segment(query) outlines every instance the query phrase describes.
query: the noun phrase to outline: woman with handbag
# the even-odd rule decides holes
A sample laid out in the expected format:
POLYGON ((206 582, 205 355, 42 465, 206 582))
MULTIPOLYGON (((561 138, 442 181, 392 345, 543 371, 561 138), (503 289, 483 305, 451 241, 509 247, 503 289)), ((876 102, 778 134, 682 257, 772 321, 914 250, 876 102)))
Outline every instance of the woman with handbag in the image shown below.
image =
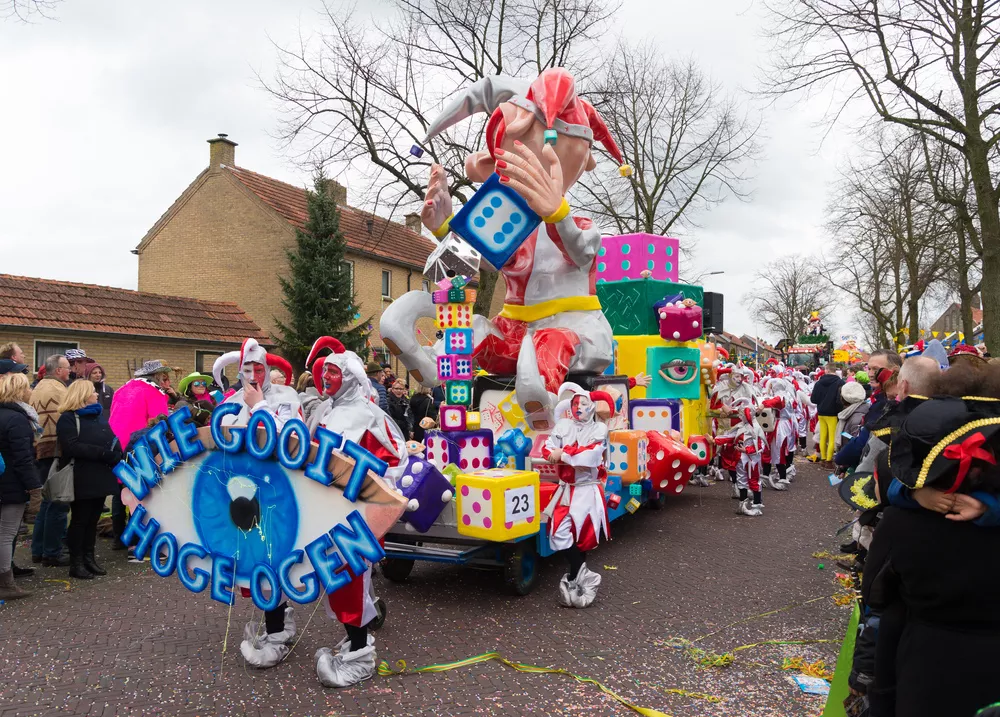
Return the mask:
POLYGON ((41 481, 35 466, 34 439, 40 427, 37 413, 27 402, 31 395, 30 383, 25 375, 20 373, 8 373, 0 376, 0 456, 5 467, 0 477, 0 601, 25 597, 30 593, 15 586, 12 569, 13 543, 31 493, 41 487, 41 481))
POLYGON ((105 569, 96 562, 95 553, 97 525, 104 508, 107 497, 120 488, 112 469, 122 458, 122 450, 104 412, 93 383, 86 380, 79 380, 70 385, 62 405, 56 431, 61 455, 56 466, 60 471, 70 466, 73 473, 73 500, 71 506, 71 519, 67 536, 71 561, 69 575, 78 579, 91 579, 96 575, 106 575, 105 569))

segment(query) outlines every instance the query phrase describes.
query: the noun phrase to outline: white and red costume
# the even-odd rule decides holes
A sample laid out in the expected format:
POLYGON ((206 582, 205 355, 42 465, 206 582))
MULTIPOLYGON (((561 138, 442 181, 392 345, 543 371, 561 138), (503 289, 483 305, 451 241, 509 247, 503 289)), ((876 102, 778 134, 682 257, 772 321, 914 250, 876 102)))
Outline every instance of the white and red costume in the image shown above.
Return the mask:
POLYGON ((556 407, 557 422, 542 447, 542 455, 548 462, 556 464, 559 485, 545 510, 548 517, 547 533, 552 550, 565 553, 569 560, 571 570, 562 577, 559 588, 561 604, 568 607, 585 608, 594 602, 602 578, 599 574, 587 569, 584 554, 597 546, 602 536, 610 537, 603 489, 607 476, 605 466, 609 444, 608 426, 597 418, 597 402, 606 403, 610 416, 614 414, 615 400, 605 391, 588 392, 575 383, 564 383, 558 390, 559 402, 556 407))
MULTIPOLYGON (((558 552, 576 544, 583 551, 589 551, 598 546, 601 535, 608 539, 609 532, 603 488, 608 475, 604 466, 609 444, 608 427, 592 414, 589 419, 579 420, 575 417, 560 418, 542 447, 542 456, 548 460, 554 449, 559 449, 562 455, 556 468, 560 483, 545 511, 548 518, 548 533, 551 549, 558 552)), ((591 401, 598 397, 614 405, 613 399, 604 392, 594 392, 595 396, 573 383, 565 383, 559 390, 561 401, 555 412, 561 416, 575 396, 584 396, 591 401)))
POLYGON ((290 386, 293 375, 291 364, 282 357, 268 353, 254 338, 249 338, 244 341, 241 350, 225 353, 213 363, 213 376, 218 386, 223 386, 222 374, 226 366, 236 364, 240 365, 240 377, 244 385, 256 380, 261 389, 264 399, 251 408, 246 405, 242 388, 225 399, 224 403, 236 403, 242 405, 241 412, 223 417, 222 425, 246 425, 252 413, 264 411, 272 415, 279 430, 289 418, 302 418, 302 412, 299 394, 290 386), (277 368, 285 375, 285 386, 271 383, 270 368, 277 368), (254 364, 264 367, 262 372, 259 367, 255 376, 254 364))
POLYGON ((767 382, 766 389, 768 396, 761 401, 761 405, 774 410, 776 417, 775 427, 767 436, 767 447, 763 456, 763 462, 778 465, 787 465, 790 454, 794 453, 797 432, 796 425, 796 395, 790 382, 782 378, 772 378, 767 382))
POLYGON ((734 400, 733 407, 737 413, 737 425, 715 440, 717 446, 721 451, 723 466, 736 473, 736 486, 739 490, 741 501, 737 512, 746 515, 760 515, 762 506, 759 499, 761 489, 760 485, 762 454, 766 446, 766 439, 763 431, 755 420, 755 411, 751 399, 741 398, 734 400), (753 492, 753 503, 746 493, 748 489, 753 492))

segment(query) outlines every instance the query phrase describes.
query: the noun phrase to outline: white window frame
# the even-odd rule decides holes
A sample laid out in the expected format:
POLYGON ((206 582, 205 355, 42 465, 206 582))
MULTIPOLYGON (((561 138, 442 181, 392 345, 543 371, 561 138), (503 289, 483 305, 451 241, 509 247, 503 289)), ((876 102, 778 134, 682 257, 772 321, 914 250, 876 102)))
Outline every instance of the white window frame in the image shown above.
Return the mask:
POLYGON ((384 299, 391 300, 392 296, 391 294, 392 290, 392 271, 383 269, 381 279, 382 298, 384 299), (386 280, 388 277, 388 283, 386 280))
POLYGON ((353 297, 355 288, 355 264, 353 260, 349 260, 345 259, 342 263, 342 265, 348 265, 350 273, 350 290, 353 297))
POLYGON ((47 339, 33 339, 33 360, 36 365, 34 368, 35 371, 43 365, 45 360, 52 353, 45 356, 39 356, 38 344, 59 344, 67 346, 72 345, 72 348, 79 349, 80 345, 78 341, 74 341, 66 340, 66 341, 47 339))

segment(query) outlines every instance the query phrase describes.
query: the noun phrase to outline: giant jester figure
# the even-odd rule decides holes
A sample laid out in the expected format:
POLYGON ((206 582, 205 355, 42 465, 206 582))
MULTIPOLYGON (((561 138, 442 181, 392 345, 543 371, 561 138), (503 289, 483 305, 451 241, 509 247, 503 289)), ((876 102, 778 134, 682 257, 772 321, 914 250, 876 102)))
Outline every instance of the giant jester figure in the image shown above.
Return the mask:
MULTIPOLYGON (((630 173, 606 125, 592 105, 577 96, 574 79, 564 68, 549 68, 531 82, 502 76, 486 77, 460 92, 428 128, 428 140, 476 113, 490 113, 485 130, 486 148, 466 157, 465 174, 474 182, 487 182, 495 172, 502 188, 510 189, 543 221, 497 269, 505 276, 506 294, 503 310, 490 321, 480 315, 474 318, 474 355, 482 369, 494 374, 515 375, 517 399, 533 429, 544 430, 554 426, 555 394, 569 372, 601 373, 612 360, 612 331, 597 298, 595 260, 601 247, 601 233, 589 219, 574 215, 565 196, 584 173, 597 167, 592 145, 598 141, 620 165, 623 177, 630 173)), ((385 345, 403 361, 412 376, 426 386, 434 386, 436 374, 434 351, 418 345, 414 324, 419 317, 435 316, 430 293, 417 291, 397 299, 386 311, 380 324, 385 345)), ((439 239, 447 237, 453 216, 445 169, 436 163, 432 168, 422 215, 423 224, 439 239)))

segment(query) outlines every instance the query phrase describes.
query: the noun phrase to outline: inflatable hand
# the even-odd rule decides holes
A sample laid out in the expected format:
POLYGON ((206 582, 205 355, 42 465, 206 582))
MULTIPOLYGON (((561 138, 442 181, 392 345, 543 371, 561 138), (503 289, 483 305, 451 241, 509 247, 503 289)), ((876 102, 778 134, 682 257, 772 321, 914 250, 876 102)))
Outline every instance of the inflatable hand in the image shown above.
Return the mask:
POLYGON ((449 192, 445 170, 440 164, 433 164, 424 203, 421 212, 422 223, 426 228, 436 235, 445 223, 452 215, 452 200, 449 192))

